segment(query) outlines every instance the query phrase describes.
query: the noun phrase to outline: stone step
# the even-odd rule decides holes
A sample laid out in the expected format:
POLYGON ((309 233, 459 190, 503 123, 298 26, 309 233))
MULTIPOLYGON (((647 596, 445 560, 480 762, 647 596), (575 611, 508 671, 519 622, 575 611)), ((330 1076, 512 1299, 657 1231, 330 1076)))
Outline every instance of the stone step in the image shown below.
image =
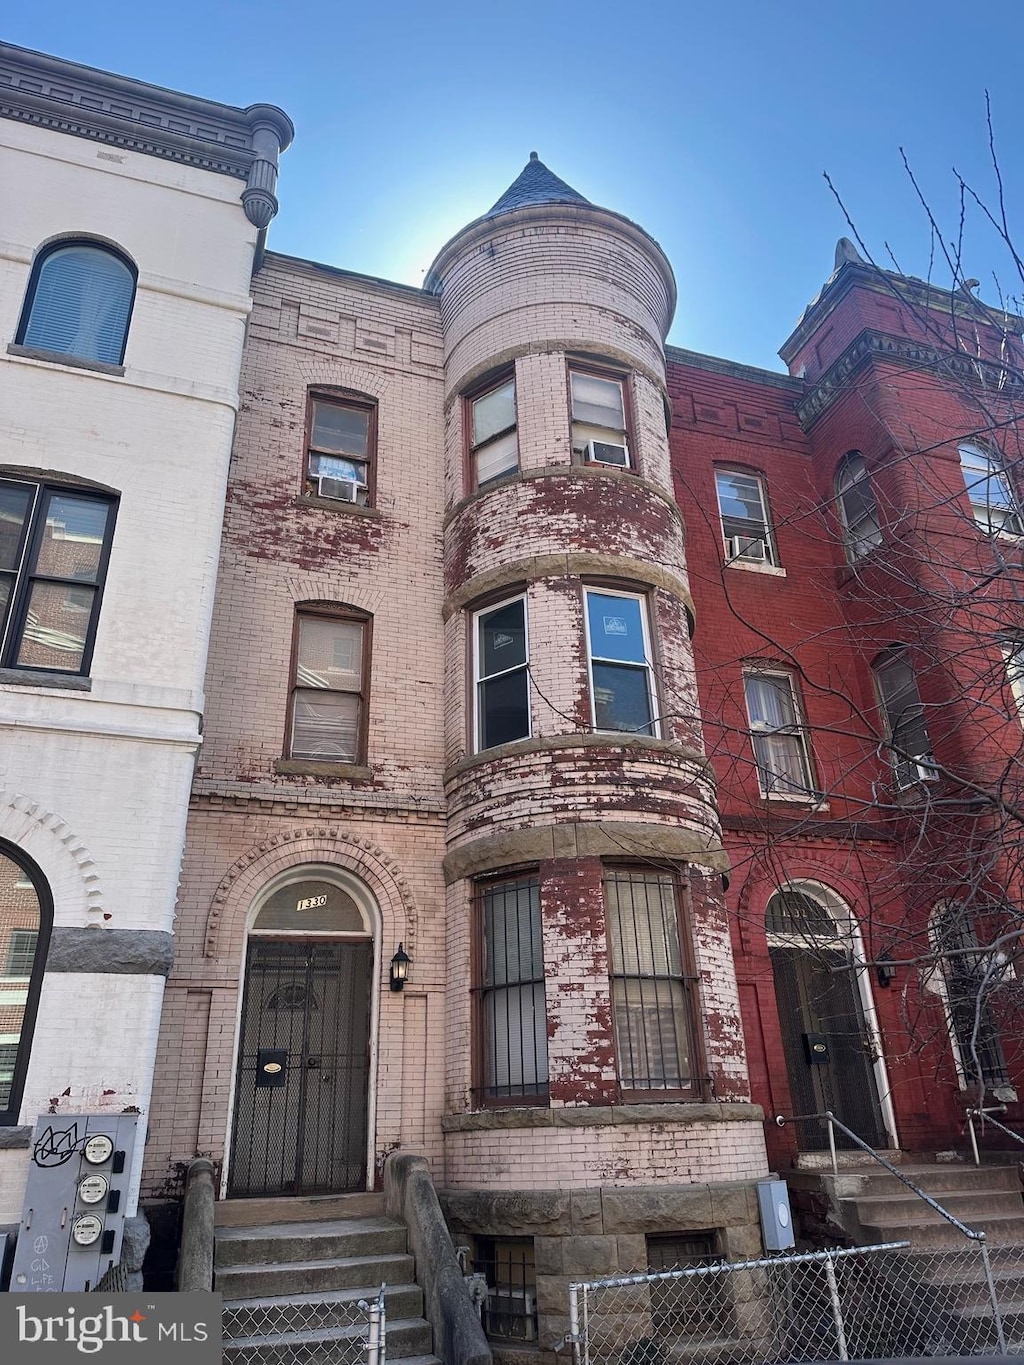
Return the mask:
MULTIPOLYGON (((365 1324, 365 1312, 359 1308, 359 1302, 376 1298, 380 1285, 373 1288, 354 1288, 331 1293, 298 1294, 224 1301, 224 1338, 231 1339, 349 1326, 354 1323, 365 1324)), ((407 1320, 423 1318, 423 1295, 416 1284, 389 1285, 384 1289, 387 1320, 407 1320)))
POLYGON ((214 1288, 227 1299, 259 1298, 354 1289, 373 1295, 382 1283, 408 1284, 414 1280, 414 1262, 410 1254, 395 1254, 296 1260, 285 1263, 243 1263, 217 1268, 214 1288))
MULTIPOLYGON (((880 1242, 908 1241, 915 1247, 930 1247, 962 1250, 971 1246, 970 1241, 954 1227, 937 1217, 933 1222, 870 1224, 863 1225, 865 1242, 880 1242)), ((987 1217, 974 1221, 973 1230, 984 1231, 990 1245, 1003 1246, 1024 1243, 1024 1216, 1001 1218, 987 1217)))
MULTIPOLYGON (((929 1223, 941 1220, 942 1216, 925 1201, 907 1189, 902 1193, 876 1194, 841 1200, 841 1204, 853 1206, 862 1223, 881 1226, 922 1222, 929 1223)), ((1012 1194, 1007 1191, 966 1191, 946 1190, 931 1196, 961 1221, 973 1227, 973 1221, 987 1217, 997 1218, 1024 1214, 1024 1202, 1019 1194, 1012 1194)))
POLYGON ((215 1267, 219 1267, 331 1259, 405 1252, 407 1248, 407 1229, 401 1221, 382 1217, 324 1221, 317 1223, 289 1223, 249 1227, 226 1227, 216 1234, 215 1267))
POLYGON ((366 1217, 379 1217, 384 1215, 384 1195, 376 1192, 360 1192, 351 1194, 296 1197, 231 1199, 220 1201, 215 1205, 215 1228, 263 1226, 273 1224, 331 1220, 366 1217))
MULTIPOLYGON (((321 1365, 324 1361, 350 1358, 346 1347, 364 1338, 365 1326, 328 1328, 312 1331, 292 1331, 225 1341, 223 1351, 224 1362, 243 1361, 248 1365, 321 1365)), ((430 1325, 420 1319, 406 1320, 401 1319, 387 1323, 386 1340, 386 1359, 404 1359, 427 1356, 432 1345, 430 1325)))
MULTIPOLYGON (((1004 1191, 1020 1194, 1022 1182, 1016 1165, 980 1166, 952 1163, 933 1165, 904 1165, 898 1169, 927 1193, 938 1196, 940 1192, 957 1191, 963 1192, 1004 1191)), ((907 1187, 892 1174, 876 1166, 872 1169, 840 1171, 836 1184, 836 1195, 841 1198, 882 1196, 906 1191, 907 1187)))

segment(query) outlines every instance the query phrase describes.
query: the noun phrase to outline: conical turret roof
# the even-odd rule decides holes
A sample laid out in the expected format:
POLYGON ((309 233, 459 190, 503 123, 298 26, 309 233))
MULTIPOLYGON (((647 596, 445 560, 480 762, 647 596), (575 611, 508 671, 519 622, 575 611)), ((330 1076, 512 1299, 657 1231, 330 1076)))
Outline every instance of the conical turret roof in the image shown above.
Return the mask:
POLYGON ((489 218, 524 207, 535 205, 565 203, 590 203, 587 199, 558 177, 539 159, 535 151, 530 153, 530 159, 519 176, 484 216, 489 218))

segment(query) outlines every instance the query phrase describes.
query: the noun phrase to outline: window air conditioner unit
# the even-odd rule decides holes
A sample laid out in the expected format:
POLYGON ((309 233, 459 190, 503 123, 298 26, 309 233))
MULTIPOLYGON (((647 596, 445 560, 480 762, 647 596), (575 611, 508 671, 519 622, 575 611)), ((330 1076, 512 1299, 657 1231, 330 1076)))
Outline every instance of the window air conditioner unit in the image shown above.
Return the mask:
POLYGON ((366 491, 366 485, 353 480, 327 476, 320 476, 317 481, 318 493, 321 497, 353 503, 358 503, 360 494, 366 491))
POLYGON ((939 780, 940 774, 930 755, 922 755, 911 759, 898 761, 896 768, 897 781, 901 787, 908 787, 917 782, 929 782, 939 780))
POLYGON ((622 468, 629 468, 629 457, 627 447, 623 444, 612 443, 596 440, 592 440, 587 443, 584 453, 586 461, 616 466, 622 468))
POLYGON ((743 561, 763 563, 767 562, 768 558, 766 541, 762 538, 754 538, 736 535, 725 537, 726 556, 728 560, 738 559, 743 561))
POLYGON ((501 1326, 502 1335, 530 1341, 535 1340, 536 1324, 536 1291, 532 1289, 510 1289, 504 1287, 500 1290, 488 1290, 486 1310, 489 1317, 502 1319, 501 1326))

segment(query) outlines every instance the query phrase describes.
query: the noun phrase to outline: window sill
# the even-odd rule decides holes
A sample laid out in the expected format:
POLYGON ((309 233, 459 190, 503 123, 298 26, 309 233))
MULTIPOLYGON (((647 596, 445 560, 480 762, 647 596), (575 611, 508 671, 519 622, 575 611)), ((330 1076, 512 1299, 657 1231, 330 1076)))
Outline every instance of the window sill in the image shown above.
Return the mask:
POLYGON ((724 567, 730 570, 738 570, 776 577, 787 577, 787 572, 785 567, 738 560, 725 560, 724 567))
POLYGON ((830 809, 828 802, 816 795, 812 794, 805 795, 770 793, 761 793, 762 799, 768 803, 789 806, 804 806, 812 813, 828 813, 830 809))
POLYGON ((71 355, 10 343, 7 348, 7 354, 13 356, 45 363, 91 371, 110 376, 123 376, 126 367, 96 360, 86 359, 71 355))
POLYGON ((0 687, 15 686, 73 691, 91 691, 92 685, 91 678, 79 675, 52 673, 45 670, 34 670, 15 668, 0 668, 0 687))
POLYGON ((343 501, 339 499, 324 498, 317 495, 304 493, 296 496, 293 500, 293 506, 318 508, 344 514, 360 516, 378 520, 383 519, 383 514, 379 509, 343 501))
POLYGON ((326 761, 295 759, 279 759, 274 762, 274 772, 279 775, 302 776, 353 781, 367 781, 372 779, 373 773, 371 768, 357 764, 326 761))

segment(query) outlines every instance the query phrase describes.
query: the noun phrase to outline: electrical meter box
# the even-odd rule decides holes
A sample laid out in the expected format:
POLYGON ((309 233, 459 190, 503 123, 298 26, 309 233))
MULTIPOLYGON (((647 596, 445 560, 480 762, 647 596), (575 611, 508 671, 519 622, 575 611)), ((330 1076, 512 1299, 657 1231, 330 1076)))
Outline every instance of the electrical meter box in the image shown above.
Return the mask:
POLYGON ((788 1188, 784 1181, 775 1179, 758 1182, 756 1186, 764 1248, 766 1252, 783 1251, 793 1248, 795 1244, 788 1188))
POLYGON ((74 1115, 41 1115, 35 1128, 24 1209, 16 1247, 10 1286, 12 1292, 79 1292, 91 1290, 120 1259, 127 1189, 139 1115, 130 1114, 74 1115))

